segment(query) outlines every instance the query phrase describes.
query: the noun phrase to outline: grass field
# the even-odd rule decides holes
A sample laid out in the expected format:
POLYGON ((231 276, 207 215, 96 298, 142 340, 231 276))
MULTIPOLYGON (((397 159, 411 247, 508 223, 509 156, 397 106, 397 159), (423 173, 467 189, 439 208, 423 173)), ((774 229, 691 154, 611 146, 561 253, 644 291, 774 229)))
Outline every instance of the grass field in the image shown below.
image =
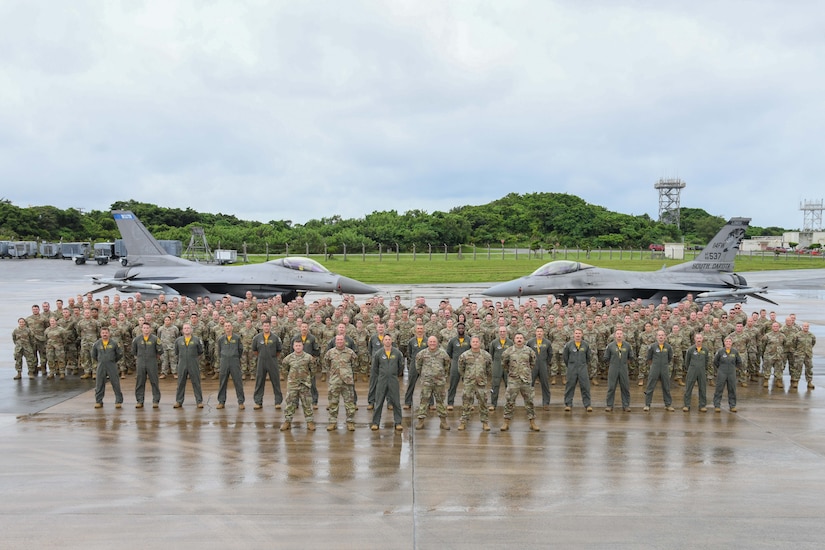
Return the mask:
MULTIPOLYGON (((345 261, 340 254, 325 260, 322 255, 310 255, 332 271, 370 284, 425 284, 505 281, 529 274, 542 265, 554 259, 548 252, 537 258, 523 254, 506 253, 503 259, 501 252, 492 251, 489 260, 486 250, 477 252, 475 260, 471 250, 460 258, 454 253, 447 255, 433 253, 431 258, 426 254, 402 254, 396 259, 395 253, 385 254, 379 259, 378 255, 349 255, 345 261)), ((652 259, 649 251, 632 251, 592 251, 588 259, 584 251, 557 252, 555 259, 565 259, 584 262, 601 267, 637 271, 653 271, 692 259, 692 254, 683 260, 652 259)), ((770 254, 760 255, 740 255, 736 261, 736 272, 794 269, 825 268, 825 258, 790 254, 777 256, 770 254)), ((264 255, 249 255, 250 263, 267 261, 264 255)), ((270 254, 270 260, 280 258, 270 254)))

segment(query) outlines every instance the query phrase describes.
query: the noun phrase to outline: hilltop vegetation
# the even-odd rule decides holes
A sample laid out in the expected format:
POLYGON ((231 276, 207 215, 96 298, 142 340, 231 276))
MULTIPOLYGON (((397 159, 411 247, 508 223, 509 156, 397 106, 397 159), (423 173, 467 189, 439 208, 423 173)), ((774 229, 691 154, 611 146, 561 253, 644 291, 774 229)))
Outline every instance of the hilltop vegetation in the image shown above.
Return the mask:
MULTIPOLYGON (((574 195, 555 193, 533 193, 521 195, 513 193, 484 205, 456 207, 447 212, 412 210, 401 213, 395 210, 377 211, 357 219, 344 219, 337 215, 301 224, 275 220, 266 223, 242 220, 233 215, 201 213, 191 209, 168 208, 132 200, 115 202, 110 209, 132 210, 158 239, 180 240, 188 244, 192 225, 203 227, 211 245, 240 250, 245 242, 249 252, 283 251, 287 243, 296 254, 305 254, 307 243, 312 254, 322 252, 326 243, 328 253, 340 253, 345 244, 349 252, 361 251, 362 242, 367 251, 375 252, 379 244, 394 251, 396 243, 401 251, 424 251, 429 243, 440 249, 445 243, 452 249, 459 245, 500 246, 503 238, 507 247, 551 249, 555 247, 588 249, 611 248, 646 248, 650 243, 681 241, 691 244, 705 244, 727 220, 695 208, 682 208, 682 230, 653 220, 647 215, 635 216, 612 212, 603 207, 589 204, 574 195)), ((51 206, 18 207, 6 200, 0 202, 0 239, 21 240, 40 239, 50 241, 108 241, 120 237, 110 211, 80 212, 72 208, 64 210, 51 206)), ((782 228, 749 227, 748 235, 781 234, 782 228)))

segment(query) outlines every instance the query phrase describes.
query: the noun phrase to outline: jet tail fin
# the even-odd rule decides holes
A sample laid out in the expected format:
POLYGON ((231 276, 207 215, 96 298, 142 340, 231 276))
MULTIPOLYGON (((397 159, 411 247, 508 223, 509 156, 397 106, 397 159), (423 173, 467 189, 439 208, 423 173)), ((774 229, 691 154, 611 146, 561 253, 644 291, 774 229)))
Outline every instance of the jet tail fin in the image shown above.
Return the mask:
POLYGON ((731 218, 694 260, 669 268, 673 271, 706 272, 712 273, 719 272, 733 272, 735 259, 751 218, 731 218))
POLYGON ((126 247, 129 265, 149 265, 153 266, 172 265, 189 265, 191 262, 172 255, 167 252, 140 221, 131 211, 114 210, 112 213, 126 247))

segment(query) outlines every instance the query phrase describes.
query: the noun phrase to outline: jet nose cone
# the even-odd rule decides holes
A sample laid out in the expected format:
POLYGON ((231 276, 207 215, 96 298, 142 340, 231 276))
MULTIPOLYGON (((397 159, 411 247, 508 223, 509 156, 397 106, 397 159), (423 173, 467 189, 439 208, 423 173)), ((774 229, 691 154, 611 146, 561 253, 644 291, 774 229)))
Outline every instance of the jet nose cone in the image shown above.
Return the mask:
POLYGON ((374 287, 353 279, 343 276, 339 276, 335 291, 339 293, 350 294, 370 294, 379 293, 378 289, 374 287))
POLYGON ((482 292, 483 295, 494 297, 507 297, 520 296, 523 291, 522 284, 524 283, 520 280, 509 281, 495 285, 482 292))

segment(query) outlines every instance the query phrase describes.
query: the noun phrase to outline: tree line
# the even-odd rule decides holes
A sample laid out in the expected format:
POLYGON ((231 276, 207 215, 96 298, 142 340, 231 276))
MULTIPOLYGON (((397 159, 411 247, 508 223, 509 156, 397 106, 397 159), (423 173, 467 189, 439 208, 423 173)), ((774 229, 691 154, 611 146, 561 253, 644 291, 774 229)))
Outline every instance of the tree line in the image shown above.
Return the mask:
MULTIPOLYGON (((192 209, 169 208, 132 200, 115 202, 110 209, 132 210, 156 238, 189 242, 192 226, 203 226, 210 246, 241 250, 245 242, 248 253, 282 253, 288 245, 293 254, 303 254, 308 246, 311 253, 342 253, 345 245, 348 251, 376 251, 380 244, 384 250, 425 250, 427 246, 456 248, 460 245, 501 246, 538 249, 571 248, 590 249, 613 248, 647 248, 650 243, 675 242, 703 245, 725 224, 725 219, 696 208, 681 208, 681 228, 653 220, 646 214, 637 216, 613 212, 567 193, 512 193, 486 204, 460 206, 446 212, 413 210, 400 213, 396 210, 375 211, 361 218, 345 219, 338 215, 297 224, 286 220, 263 222, 242 220, 233 215, 196 212, 192 209)), ((112 241, 120 236, 110 211, 81 212, 73 208, 62 210, 53 206, 19 207, 4 199, 0 203, 0 240, 89 241, 112 241)), ((750 226, 748 236, 782 234, 783 228, 750 226)))

